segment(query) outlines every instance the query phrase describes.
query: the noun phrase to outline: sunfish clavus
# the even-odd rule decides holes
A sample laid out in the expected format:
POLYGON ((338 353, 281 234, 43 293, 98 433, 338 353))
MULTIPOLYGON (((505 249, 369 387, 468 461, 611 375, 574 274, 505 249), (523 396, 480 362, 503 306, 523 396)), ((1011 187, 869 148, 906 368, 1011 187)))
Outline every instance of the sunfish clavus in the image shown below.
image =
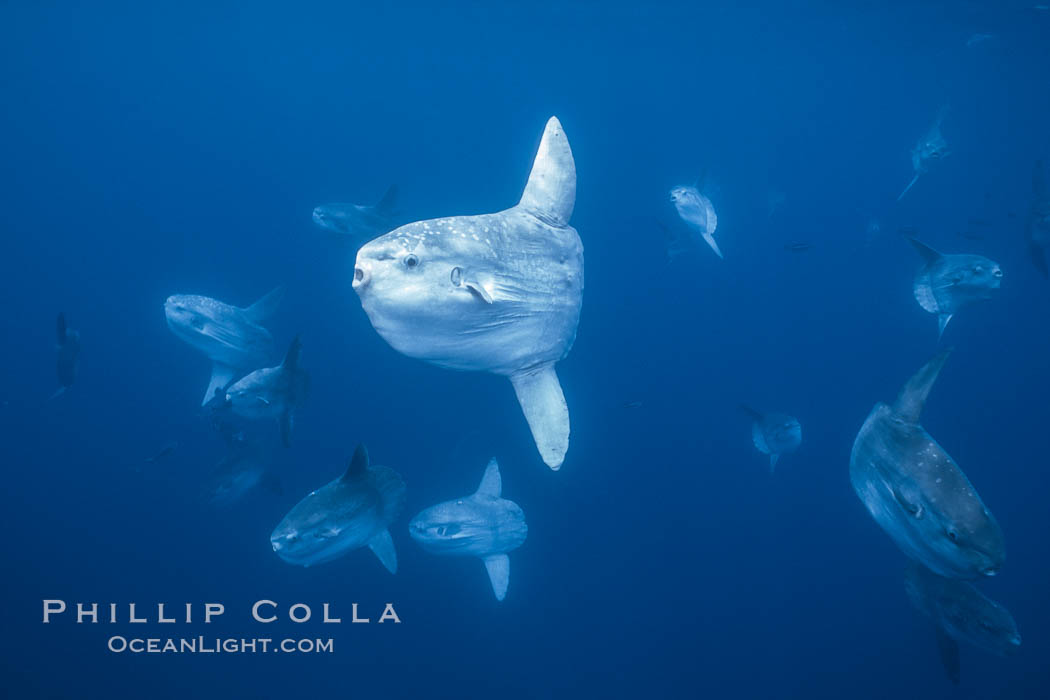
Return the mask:
POLYGON ((575 338, 583 294, 583 247, 575 229, 568 224, 575 202, 577 169, 561 122, 553 117, 547 123, 528 181, 518 205, 494 214, 449 217, 407 224, 366 244, 358 252, 352 284, 375 330, 397 351, 448 369, 486 371, 510 378, 542 459, 553 469, 560 468, 568 448, 570 428, 567 406, 554 364, 567 355, 575 338))
POLYGON ((996 574, 1005 560, 1003 532, 966 476, 948 453, 930 436, 919 422, 927 396, 950 353, 944 350, 928 362, 906 383, 893 404, 877 403, 858 433, 850 456, 850 477, 853 488, 874 519, 906 555, 943 577, 969 579, 996 574))

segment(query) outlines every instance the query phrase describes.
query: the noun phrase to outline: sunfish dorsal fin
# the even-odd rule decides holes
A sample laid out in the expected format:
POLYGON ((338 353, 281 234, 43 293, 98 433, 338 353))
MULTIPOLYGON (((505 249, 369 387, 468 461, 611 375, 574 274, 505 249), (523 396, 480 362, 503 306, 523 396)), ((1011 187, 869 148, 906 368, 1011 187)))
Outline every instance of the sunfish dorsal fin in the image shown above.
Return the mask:
POLYGON ((914 238, 908 237, 908 240, 928 264, 936 261, 943 257, 941 253, 914 238))
POLYGON ((893 408, 894 412, 901 418, 913 424, 918 424, 926 399, 944 364, 952 352, 951 347, 937 354, 909 379, 902 389, 895 402, 893 408))
POLYGON ((362 473, 369 467, 369 456, 366 448, 363 443, 359 443, 356 448, 346 471, 343 477, 344 479, 349 478, 362 473))
POLYGON ((954 639, 950 638, 942 628, 937 627, 936 633, 939 652, 942 664, 949 679, 954 685, 959 685, 961 678, 961 666, 959 648, 958 644, 954 639))
POLYGON ((479 487, 476 492, 476 495, 493 498, 499 498, 501 495, 501 477, 498 464, 494 457, 490 461, 485 471, 479 487))
POLYGON ((64 313, 60 312, 57 317, 56 324, 57 342, 60 346, 65 344, 66 338, 66 321, 64 313))
POLYGON ((490 556, 483 558, 493 591, 498 601, 502 601, 505 597, 509 583, 509 558, 507 554, 503 553, 490 556))
POLYGON ((725 259, 719 248, 716 241, 711 233, 703 233, 702 237, 704 240, 719 257, 725 259))
POLYGON ((566 226, 574 209, 576 190, 576 171, 573 156, 564 131, 557 117, 551 117, 547 124, 535 158, 532 170, 518 206, 538 218, 554 226, 566 226))
POLYGON ((213 364, 212 375, 201 405, 207 405, 209 401, 215 398, 217 394, 227 387, 233 379, 236 372, 235 369, 226 365, 217 362, 213 364))
POLYGON ((545 463, 554 470, 559 469, 567 452, 569 440, 569 418, 567 406, 560 384, 553 365, 549 365, 538 370, 511 375, 510 379, 528 423, 538 449, 545 463))
POLYGON ((285 294, 285 287, 282 285, 274 289, 263 297, 250 306, 244 309, 245 314, 251 318, 254 322, 260 322, 274 315, 282 300, 285 294))
POLYGON ((395 184, 391 184, 383 196, 374 208, 377 213, 386 216, 393 214, 395 209, 398 192, 398 186, 395 184))
POLYGON ((293 340, 288 349, 281 366, 290 371, 296 371, 301 353, 302 345, 300 337, 297 335, 293 340))
POLYGON ((740 410, 749 416, 752 420, 757 421, 762 421, 763 416, 760 412, 745 404, 740 403, 738 406, 740 410))
POLYGON ((396 551, 389 530, 384 529, 370 540, 368 544, 369 547, 388 571, 392 574, 396 574, 397 570, 397 560, 396 551))

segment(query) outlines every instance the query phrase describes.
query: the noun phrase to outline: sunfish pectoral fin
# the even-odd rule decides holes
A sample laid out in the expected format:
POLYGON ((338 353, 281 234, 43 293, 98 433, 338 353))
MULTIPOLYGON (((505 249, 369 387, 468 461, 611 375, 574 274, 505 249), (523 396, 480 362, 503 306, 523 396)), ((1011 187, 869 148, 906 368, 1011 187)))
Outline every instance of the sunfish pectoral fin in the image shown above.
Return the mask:
POLYGON ((920 173, 917 172, 912 179, 900 194, 897 199, 899 202, 903 197, 911 188, 916 182, 919 178, 920 173))
POLYGON ((893 408, 894 412, 901 418, 913 424, 918 424, 926 399, 944 364, 952 352, 951 347, 937 354, 909 379, 902 389, 895 402, 893 408))
POLYGON ((936 632, 938 646, 941 662, 951 682, 956 685, 960 684, 961 674, 961 667, 959 649, 958 643, 946 634, 942 628, 937 627, 936 632))
POLYGON ((720 258, 725 259, 719 248, 712 234, 708 233, 705 233, 701 235, 704 240, 719 257, 720 258))
POLYGON ((274 315, 281 303, 285 294, 285 287, 282 285, 274 289, 263 297, 247 308, 243 310, 253 321, 260 322, 274 315))
POLYGON ((481 300, 488 304, 493 304, 494 300, 489 290, 478 280, 472 278, 463 280, 464 285, 481 300))
POLYGON ((770 474, 774 474, 779 457, 779 453, 773 452, 770 455, 770 464, 769 466, 770 474))
POLYGON ((489 556, 484 558, 485 565, 495 596, 499 602, 504 600, 508 588, 510 568, 508 555, 504 553, 489 556))
POLYGON ((570 432, 568 409, 553 363, 538 370, 511 375, 510 379, 528 423, 538 449, 545 463, 554 470, 559 469, 567 452, 570 432))
POLYGON ((551 117, 548 121, 539 146, 529 178, 518 206, 538 218, 554 226, 566 226, 574 209, 576 190, 576 170, 570 146, 562 126, 556 117, 551 117))
POLYGON ((213 364, 211 379, 201 404, 202 406, 206 405, 228 386, 233 379, 236 371, 235 369, 226 365, 217 362, 213 364))
POLYGON ((943 335, 945 329, 952 317, 952 314, 940 314, 938 317, 938 327, 939 331, 938 338, 940 339, 943 335))
POLYGON ((394 575, 397 571, 397 557, 392 538, 388 529, 384 529, 370 540, 368 544, 369 547, 388 571, 394 575))
POLYGON ((892 492, 899 505, 906 511, 917 519, 922 519, 924 512, 921 503, 919 503, 917 498, 911 497, 900 488, 894 487, 892 492))

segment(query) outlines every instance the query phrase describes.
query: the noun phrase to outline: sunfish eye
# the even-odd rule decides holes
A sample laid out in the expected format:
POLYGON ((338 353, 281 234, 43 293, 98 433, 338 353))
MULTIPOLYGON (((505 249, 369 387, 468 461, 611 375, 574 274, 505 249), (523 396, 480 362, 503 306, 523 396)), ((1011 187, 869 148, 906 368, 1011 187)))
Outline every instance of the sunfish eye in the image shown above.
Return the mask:
POLYGON ((974 268, 974 272, 978 274, 982 273, 983 271, 983 266, 977 264, 974 268))
POLYGON ((461 286, 462 278, 462 271, 460 267, 454 267, 450 274, 450 278, 451 284, 457 287, 461 286))
POLYGON ((419 262, 418 257, 414 254, 409 253, 403 258, 403 262, 405 266, 409 268, 413 268, 417 266, 419 262))
POLYGON ((958 538, 958 533, 954 530, 949 529, 947 532, 948 537, 954 542, 957 542, 958 538))

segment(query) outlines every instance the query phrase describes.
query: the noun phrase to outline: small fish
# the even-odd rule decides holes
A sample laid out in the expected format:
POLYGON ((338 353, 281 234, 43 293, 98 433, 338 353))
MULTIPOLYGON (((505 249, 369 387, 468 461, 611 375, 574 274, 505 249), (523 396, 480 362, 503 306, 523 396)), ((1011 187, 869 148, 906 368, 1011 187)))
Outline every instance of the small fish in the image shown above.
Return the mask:
POLYGON ((805 252, 810 250, 814 247, 813 244, 806 242, 789 242, 784 245, 784 250, 795 253, 805 252))
POLYGON ((976 33, 970 36, 965 45, 970 48, 996 38, 996 34, 976 33))
POLYGON ((157 454, 151 457, 147 457, 144 461, 147 463, 156 463, 167 458, 172 456, 176 453, 178 446, 177 442, 172 441, 164 444, 157 453, 157 454))
POLYGON ((752 419, 752 435, 753 443, 760 452, 770 456, 769 470, 772 474, 778 462, 780 455, 796 451, 802 441, 800 422, 794 417, 778 413, 770 413, 764 414, 742 403, 739 408, 752 419))
POLYGON ((629 400, 622 404, 623 407, 629 409, 635 409, 643 407, 643 402, 639 400, 629 400))

